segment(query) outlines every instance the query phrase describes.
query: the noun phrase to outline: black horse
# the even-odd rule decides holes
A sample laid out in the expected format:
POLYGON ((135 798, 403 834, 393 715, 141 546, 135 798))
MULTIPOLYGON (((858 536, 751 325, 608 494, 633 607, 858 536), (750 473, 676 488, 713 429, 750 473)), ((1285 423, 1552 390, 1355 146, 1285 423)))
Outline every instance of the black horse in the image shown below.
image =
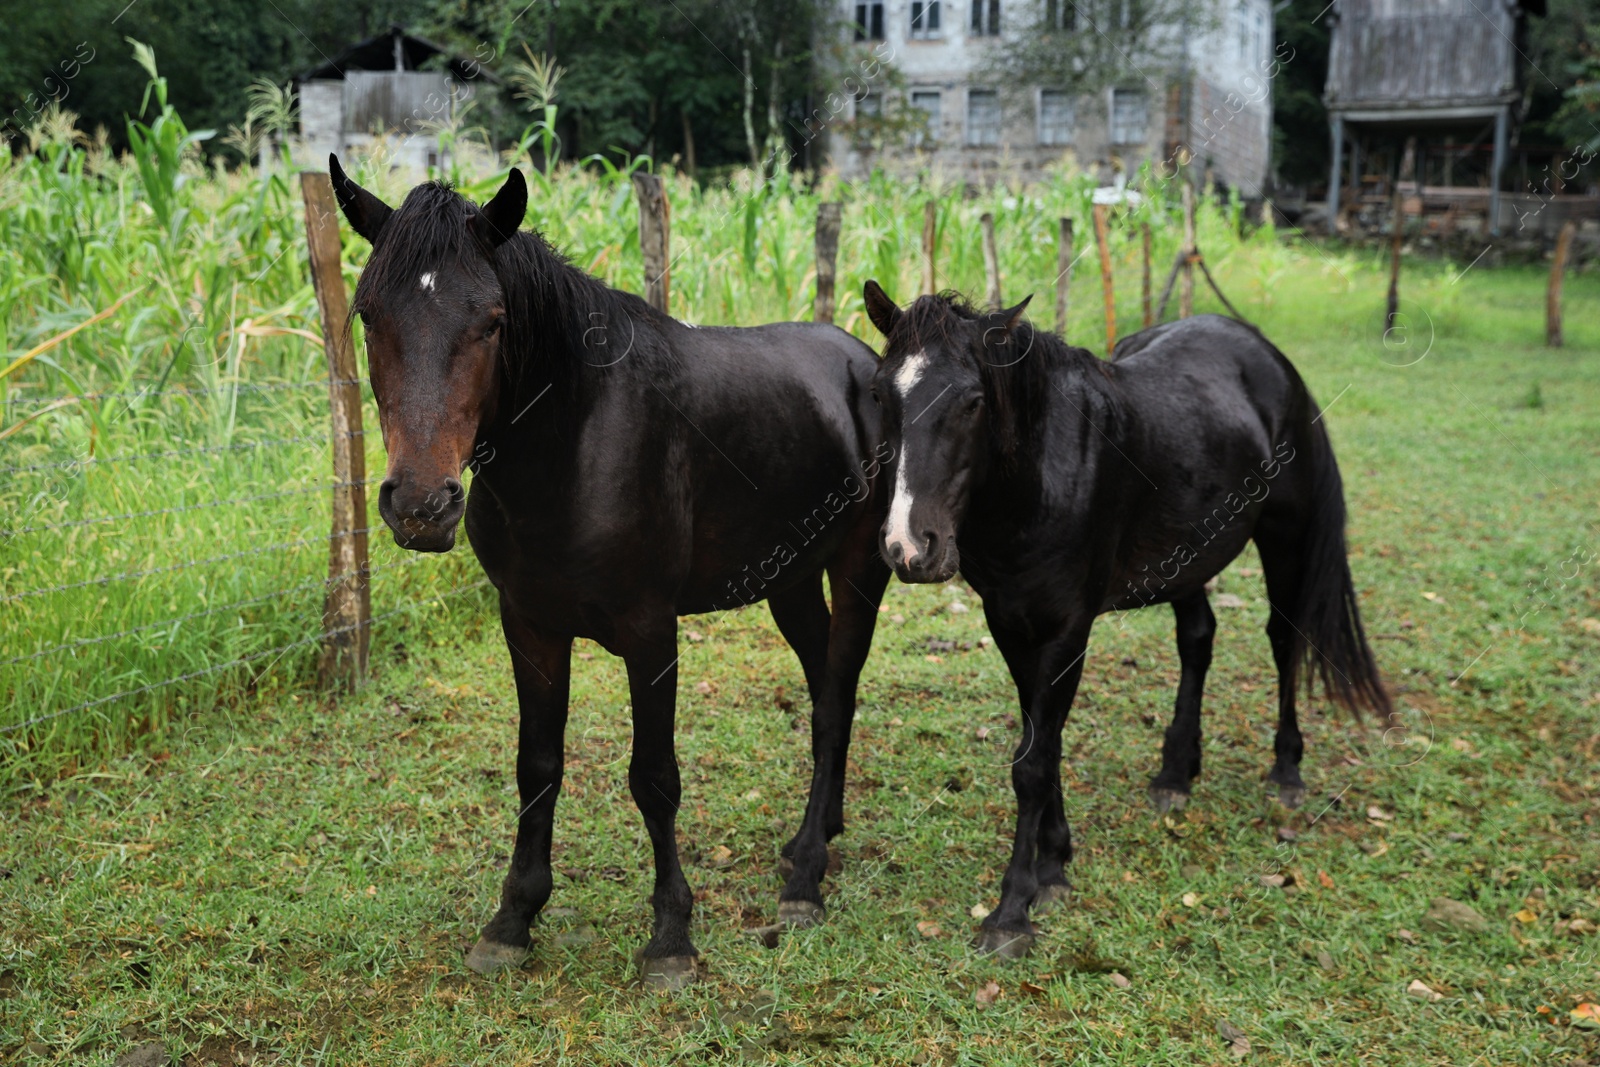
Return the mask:
POLYGON ((827 840, 842 830, 843 779, 857 684, 889 574, 875 546, 882 515, 878 413, 868 398, 877 358, 862 342, 831 326, 791 323, 744 329, 694 329, 572 267, 537 234, 518 232, 526 211, 527 187, 517 170, 481 210, 441 183, 419 185, 396 211, 351 181, 333 158, 329 164, 340 205, 352 228, 374 245, 351 306, 365 324, 371 378, 388 458, 378 509, 402 548, 448 551, 462 514, 472 547, 498 594, 522 712, 516 773, 523 806, 501 903, 466 962, 484 974, 525 958, 531 923, 550 897, 553 812, 562 780, 571 646, 575 636, 589 637, 626 661, 635 733, 628 782, 653 844, 655 926, 640 963, 646 981, 671 988, 693 978, 697 953, 688 935, 693 900, 674 843, 680 779, 674 748, 678 616, 739 607, 764 598, 801 662, 813 703, 814 778, 803 824, 783 850, 793 869, 780 896, 780 919, 801 925, 822 918, 819 882, 827 866, 827 840), (458 477, 469 465, 476 473, 468 495, 458 477), (826 570, 832 589, 832 612, 821 585, 826 570))
POLYGON ((868 315, 888 339, 874 388, 896 458, 894 493, 880 546, 885 559, 905 582, 940 582, 960 571, 982 598, 988 625, 1016 683, 1025 725, 1012 769, 1019 814, 1000 904, 982 923, 977 945, 1007 955, 1021 955, 1032 943, 1029 908, 1064 898, 1071 843, 1059 787, 1060 735, 1078 686, 1092 622, 1100 613, 1172 603, 1183 675, 1151 798, 1163 809, 1183 803, 1200 768, 1200 706, 1216 626, 1204 586, 1254 538, 1262 561, 1271 607, 1267 630, 1279 676, 1279 718, 1271 780, 1291 808, 1304 798, 1294 692, 1302 663, 1314 668, 1335 700, 1388 713, 1388 702, 1363 631, 1346 556, 1341 478, 1317 407, 1293 366, 1257 330, 1230 319, 1205 315, 1148 330, 1123 340, 1108 363, 1020 320, 1026 305, 980 314, 952 295, 922 297, 904 311, 870 280, 864 289, 868 315))

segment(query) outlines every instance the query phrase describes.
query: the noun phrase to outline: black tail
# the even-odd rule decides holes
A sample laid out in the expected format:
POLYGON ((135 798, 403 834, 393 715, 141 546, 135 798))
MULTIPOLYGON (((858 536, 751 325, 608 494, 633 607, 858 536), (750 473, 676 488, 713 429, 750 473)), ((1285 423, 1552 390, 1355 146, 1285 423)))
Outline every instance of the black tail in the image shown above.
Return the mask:
POLYGON ((1348 564, 1345 534, 1346 515, 1342 481, 1324 424, 1313 422, 1302 437, 1310 454, 1312 496, 1299 601, 1295 611, 1297 659, 1303 661, 1301 676, 1309 680, 1315 673, 1329 697, 1359 715, 1364 706, 1386 717, 1391 705, 1362 626, 1358 601, 1348 564))

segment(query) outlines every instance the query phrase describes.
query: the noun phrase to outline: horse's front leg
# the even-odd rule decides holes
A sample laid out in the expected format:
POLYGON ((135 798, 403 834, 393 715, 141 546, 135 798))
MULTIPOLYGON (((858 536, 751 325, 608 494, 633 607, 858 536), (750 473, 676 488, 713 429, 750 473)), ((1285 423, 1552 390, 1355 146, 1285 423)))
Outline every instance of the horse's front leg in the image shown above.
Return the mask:
POLYGON ((503 885, 500 907, 467 957, 467 967, 484 975, 522 962, 530 945, 529 926, 550 897, 552 882, 550 862, 553 815, 562 780, 564 760, 564 734, 568 708, 571 635, 554 634, 534 628, 516 616, 502 597, 502 627, 511 655, 520 709, 517 773, 520 803, 516 841, 509 869, 503 885))
POLYGON ((695 980, 697 951, 689 936, 693 897, 680 863, 675 834, 675 820, 681 797, 680 773, 674 750, 675 705, 677 672, 676 617, 669 612, 631 634, 622 650, 627 666, 633 709, 633 754, 629 769, 629 788, 644 820, 654 852, 655 884, 651 900, 655 918, 653 936, 638 958, 643 982, 661 989, 675 989, 695 980))
MULTIPOLYGON (((977 949, 1013 959, 1027 954, 1035 937, 1028 912, 1041 890, 1039 860, 1044 859, 1047 877, 1053 873, 1051 861, 1060 862, 1052 850, 1061 848, 1070 856, 1070 839, 1064 817, 1057 824, 1053 805, 1059 805, 1058 779, 1062 731, 1081 677, 1091 618, 1070 625, 1040 647, 1032 677, 1032 698, 1023 709, 1023 728, 1012 766, 1012 779, 1017 801, 1017 817, 1012 856, 1003 879, 1000 904, 982 923, 976 942, 977 949), (1041 848, 1053 854, 1042 855, 1041 848)), ((1045 903, 1053 901, 1055 889, 1045 891, 1045 903)))

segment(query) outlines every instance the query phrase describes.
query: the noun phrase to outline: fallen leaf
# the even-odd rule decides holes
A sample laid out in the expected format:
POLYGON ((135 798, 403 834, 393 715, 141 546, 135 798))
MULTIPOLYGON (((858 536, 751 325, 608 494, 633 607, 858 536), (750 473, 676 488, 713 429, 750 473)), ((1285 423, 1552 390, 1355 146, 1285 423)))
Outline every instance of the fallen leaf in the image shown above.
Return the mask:
POLYGON ((1586 936, 1595 932, 1596 926, 1593 922, 1582 918, 1576 918, 1567 923, 1566 929, 1567 933, 1573 936, 1586 936))
POLYGON ((1234 594, 1228 593, 1217 594, 1213 601, 1215 607, 1228 609, 1241 608, 1245 606, 1245 601, 1240 597, 1234 594))
POLYGON ((1587 1029, 1600 1028, 1600 1005, 1589 1002, 1580 1002, 1569 1014, 1569 1018, 1572 1024, 1587 1029))
POLYGON ((1023 993, 1037 997, 1043 997, 1046 992, 1045 988, 1025 980, 1020 983, 1020 989, 1023 993))
POLYGON ((1443 603, 1443 597, 1439 594, 1433 591, 1422 591, 1421 596, 1431 602, 1439 603, 1443 603))
POLYGON ((1241 1059, 1251 1051, 1250 1042, 1244 1032, 1225 1020, 1221 1020, 1216 1027, 1220 1036, 1229 1043, 1229 1054, 1236 1059, 1241 1059))
POLYGON ((1600 634, 1600 620, 1592 617, 1587 617, 1581 620, 1580 625, 1583 630, 1589 633, 1596 634, 1600 634))
POLYGON ((991 1005, 1001 996, 1001 990, 999 985, 991 980, 974 993, 974 999, 979 1006, 984 1007, 991 1005))
POLYGON ((1193 892, 1184 893, 1181 899, 1184 906, 1189 908, 1193 908, 1199 905, 1201 899, 1199 895, 1193 892))
POLYGON ((1437 992, 1419 980, 1414 980, 1406 987, 1406 992, 1409 996, 1429 1002, 1435 1002, 1444 999, 1443 994, 1437 992))
POLYGON ((1292 842, 1296 841, 1298 837, 1298 832, 1288 827, 1280 827, 1276 832, 1277 840, 1284 842, 1292 842))
POLYGON ((1464 903, 1441 897, 1432 899, 1429 910, 1420 923, 1426 929, 1445 931, 1464 931, 1482 933, 1490 928, 1488 921, 1472 907, 1464 903))
POLYGON ((906 620, 904 614, 895 613, 890 616, 890 621, 899 624, 903 624, 906 620))
POLYGON ((709 864, 716 868, 723 868, 733 865, 734 855, 731 849, 725 845, 719 845, 713 850, 708 858, 709 864))
POLYGON ((990 730, 987 726, 978 728, 975 734, 977 740, 982 741, 986 740, 990 735, 990 730))
POLYGON ((705 635, 695 630, 689 630, 685 632, 685 637, 692 642, 700 642, 705 640, 705 635))
POLYGON ((1324 950, 1318 952, 1317 957, 1318 964, 1323 970, 1331 972, 1336 970, 1336 964, 1331 954, 1324 950))
POLYGON ((1367 808, 1366 813, 1367 817, 1372 820, 1383 821, 1392 821, 1394 816, 1386 812, 1375 804, 1367 808))
POLYGON ((890 726, 900 726, 904 725, 903 720, 897 716, 888 721, 890 726))
POLYGON ((706 681, 701 681, 696 684, 695 688, 697 692, 703 695, 709 695, 712 691, 712 687, 710 683, 706 681))
POLYGON ((916 922, 916 928, 919 935, 925 938, 935 938, 943 936, 942 928, 934 921, 924 921, 916 922))
POLYGON ((1132 984, 1129 979, 1120 973, 1113 971, 1108 974, 1108 978, 1116 987, 1126 989, 1132 984))
POLYGON ((1539 915, 1530 909, 1525 908, 1514 913, 1514 918, 1525 924, 1530 924, 1537 921, 1539 915))
POLYGON ((1259 877, 1259 884, 1265 888, 1282 888, 1285 884, 1286 880, 1284 876, 1280 874, 1266 874, 1259 877))
POLYGON ((937 655, 929 654, 923 658, 929 663, 940 664, 944 662, 943 658, 937 655))
POLYGON ((1396 929, 1395 936, 1399 939, 1411 944, 1416 944, 1418 940, 1417 936, 1414 932, 1404 928, 1396 929))
POLYGON ((948 610, 954 614, 959 614, 968 613, 971 609, 966 605, 959 602, 952 602, 949 606, 948 610))
POLYGON ((1458 737, 1451 740, 1451 747, 1457 751, 1464 752, 1469 752, 1473 749, 1470 742, 1463 738, 1458 737))
POLYGON ((1329 889, 1335 888, 1335 883, 1332 877, 1324 870, 1318 870, 1318 881, 1324 888, 1329 889))
POLYGON ((969 910, 969 914, 975 919, 981 920, 986 917, 991 913, 991 909, 981 903, 973 905, 969 910))
POLYGON ((377 895, 377 887, 374 885, 369 885, 365 891, 366 895, 370 897, 377 895))

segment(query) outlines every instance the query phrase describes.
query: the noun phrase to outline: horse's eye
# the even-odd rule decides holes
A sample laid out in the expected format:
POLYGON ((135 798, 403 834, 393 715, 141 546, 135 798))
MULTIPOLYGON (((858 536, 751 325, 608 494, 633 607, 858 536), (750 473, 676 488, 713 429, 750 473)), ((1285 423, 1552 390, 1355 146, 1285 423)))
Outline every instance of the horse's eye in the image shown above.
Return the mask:
POLYGON ((501 331, 505 324, 504 316, 495 318, 483 334, 486 340, 495 338, 501 331))
POLYGON ((980 395, 971 400, 967 406, 967 412, 972 415, 980 410, 984 403, 984 397, 980 395))
POLYGON ((881 399, 875 386, 870 389, 871 396, 875 404, 881 406, 881 399))

